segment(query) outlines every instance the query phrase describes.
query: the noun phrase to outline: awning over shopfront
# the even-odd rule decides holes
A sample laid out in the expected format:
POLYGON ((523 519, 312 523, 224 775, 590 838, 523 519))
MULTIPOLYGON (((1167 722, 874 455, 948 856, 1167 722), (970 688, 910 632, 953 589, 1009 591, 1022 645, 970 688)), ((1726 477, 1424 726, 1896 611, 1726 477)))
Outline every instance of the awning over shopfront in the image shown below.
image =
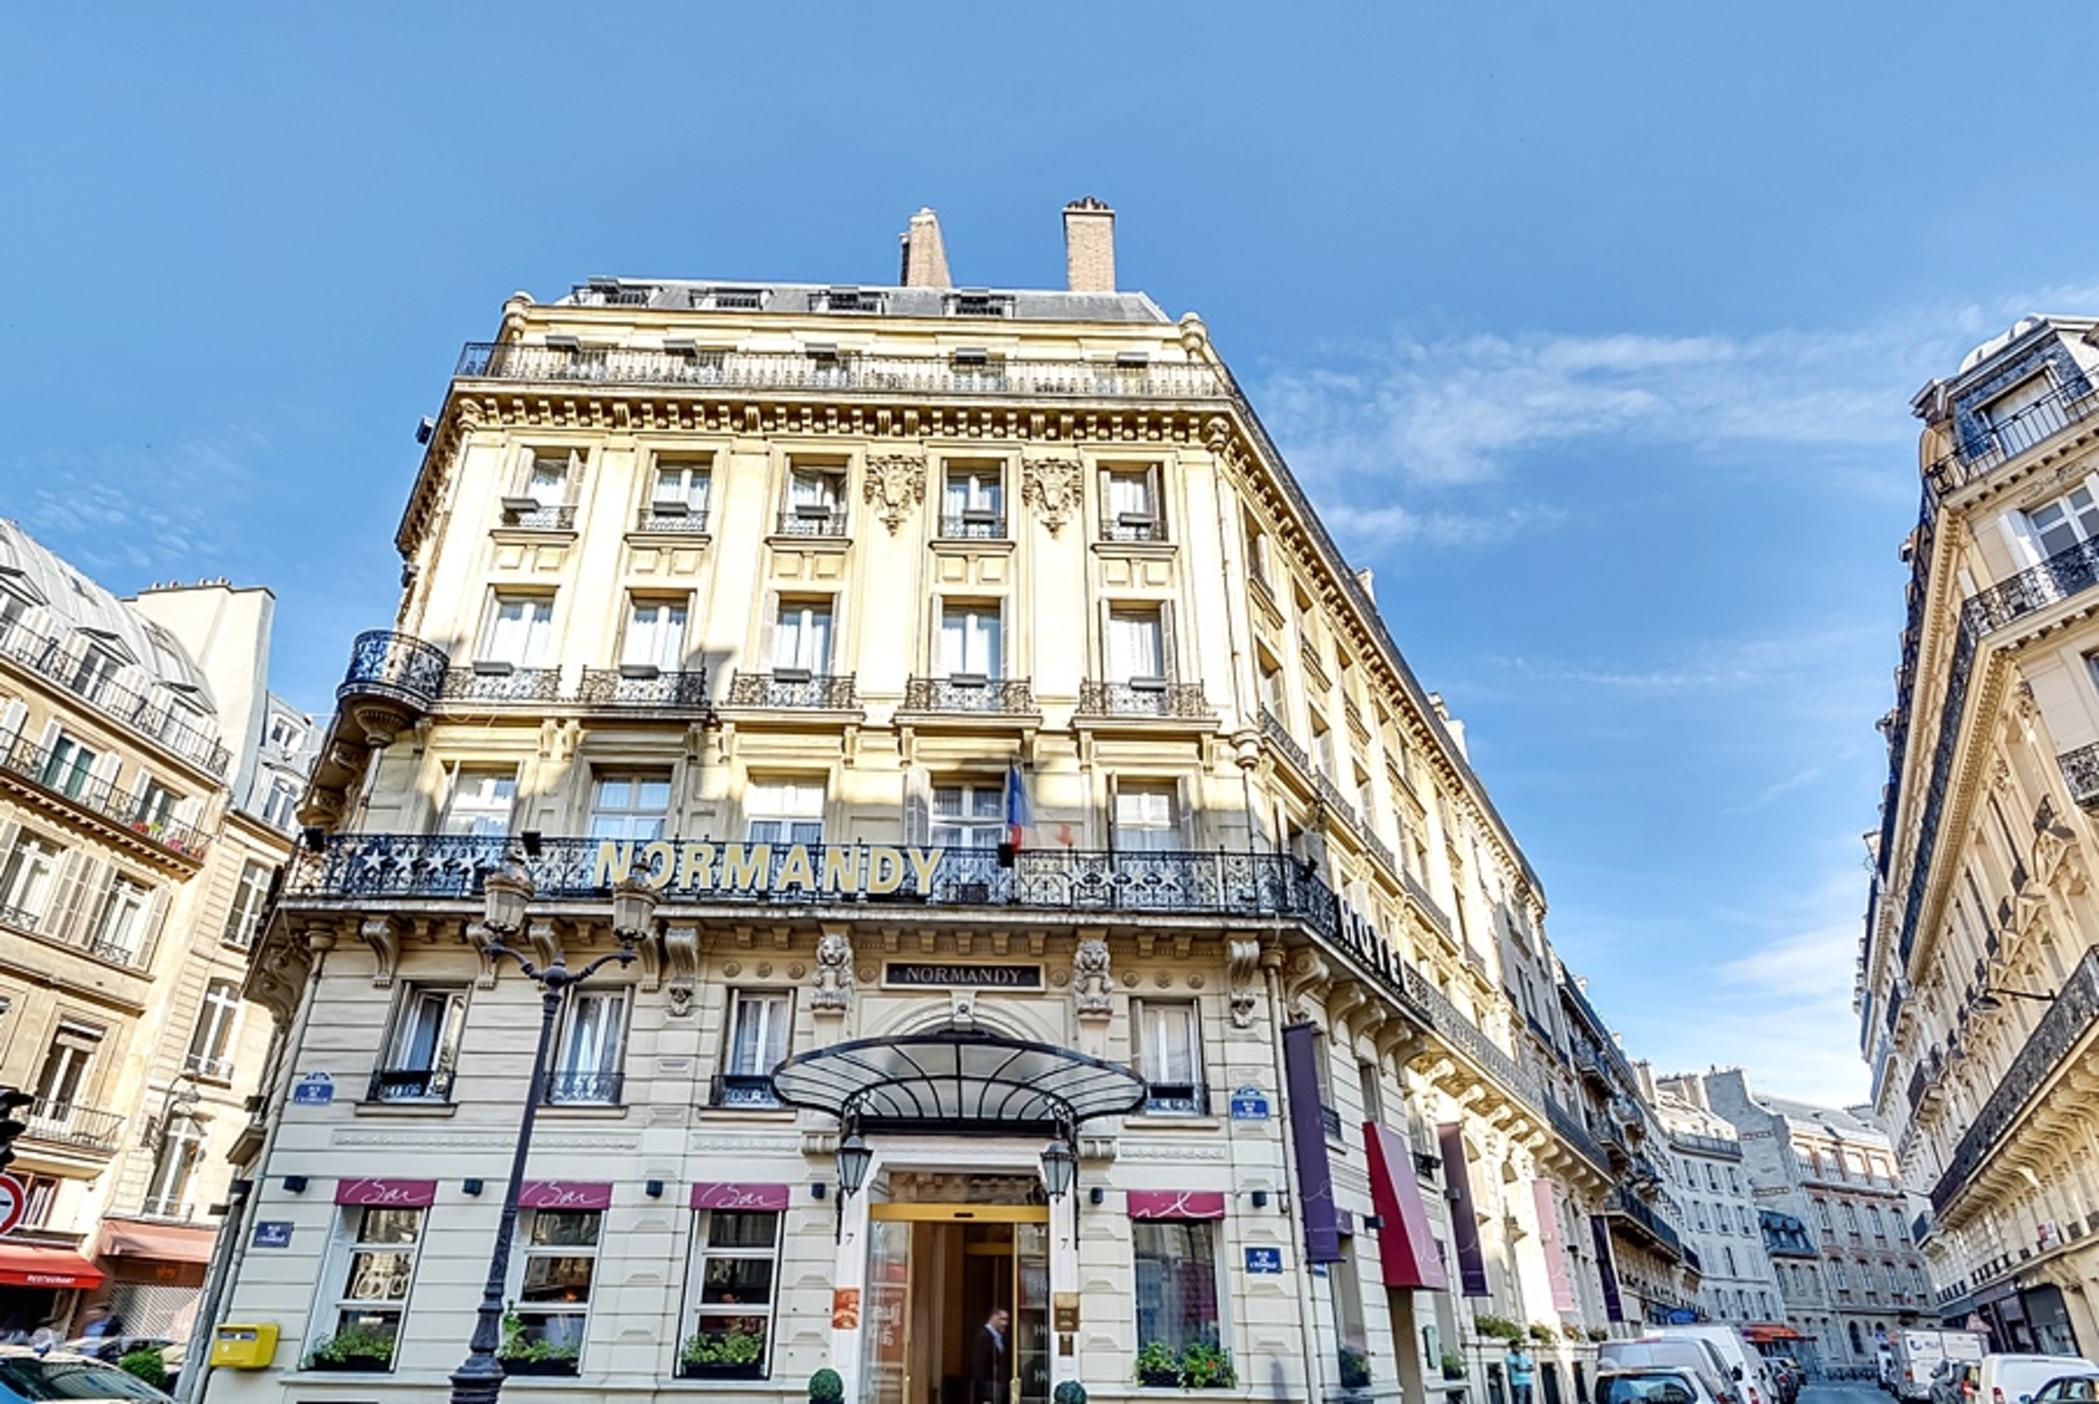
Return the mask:
POLYGON ((97 1257, 149 1259, 153 1261, 209 1264, 217 1232, 210 1227, 112 1220, 105 1222, 97 1257))
POLYGON ((0 1242, 0 1285, 52 1289, 93 1288, 105 1281, 104 1274, 72 1250, 58 1247, 0 1242))
POLYGON ((793 1056, 773 1071, 772 1084, 781 1101, 868 1126, 953 1132, 1009 1132, 1072 1126, 1096 1117, 1131 1113, 1145 1104, 1147 1084, 1129 1069, 1063 1048, 998 1035, 971 1027, 947 1026, 924 1033, 840 1043, 793 1056))
POLYGON ((1749 1343, 1758 1345, 1808 1339, 1793 1328, 1783 1323, 1750 1323, 1743 1328, 1749 1343))
POLYGON ((1447 1290, 1448 1279, 1429 1227, 1426 1210, 1414 1172, 1412 1154, 1404 1139, 1389 1127, 1366 1122, 1365 1131, 1372 1197, 1380 1223, 1379 1238, 1383 1281, 1387 1287, 1447 1290))

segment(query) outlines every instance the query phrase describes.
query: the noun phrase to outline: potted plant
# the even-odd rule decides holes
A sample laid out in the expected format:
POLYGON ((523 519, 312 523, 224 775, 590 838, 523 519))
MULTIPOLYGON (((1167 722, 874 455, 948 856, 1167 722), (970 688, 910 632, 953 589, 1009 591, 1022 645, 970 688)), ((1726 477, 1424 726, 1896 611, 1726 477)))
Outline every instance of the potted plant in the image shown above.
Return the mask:
POLYGON ((1232 1388, 1236 1383, 1236 1376, 1229 1353, 1214 1343, 1198 1341, 1189 1343, 1184 1349, 1180 1363, 1180 1382, 1186 1389, 1232 1388))
POLYGON ((1551 1327, 1543 1324, 1533 1323, 1528 1328, 1529 1335, 1533 1342, 1543 1345, 1549 1345, 1555 1342, 1557 1335, 1551 1327))
POLYGON ((149 1346, 141 1345, 125 1353, 117 1362, 120 1369, 156 1389, 166 1390, 168 1379, 164 1359, 159 1349, 149 1346))
POLYGON ((1175 1387, 1181 1383, 1181 1363, 1164 1341, 1154 1340, 1141 1347, 1134 1364, 1139 1385, 1157 1387, 1175 1387))
POLYGON ((818 1370, 811 1377, 808 1390, 809 1404, 840 1404, 844 1397, 842 1377, 834 1370, 827 1367, 818 1370))
POLYGON ((1444 1351, 1441 1357, 1441 1369, 1444 1380, 1463 1381, 1468 1375, 1467 1365, 1462 1355, 1453 1351, 1444 1351))
POLYGON ((1594 1343, 1600 1343, 1609 1339, 1609 1330, 1604 1327, 1590 1327, 1587 1333, 1589 1340, 1594 1343))
POLYGON ((391 1369, 394 1350, 394 1338, 358 1325, 349 1325, 314 1344, 304 1367, 315 1371, 350 1372, 383 1372, 391 1369))
POLYGON ((678 1374, 683 1378, 757 1378, 762 1372, 764 1338, 763 1333, 730 1328, 716 1331, 704 1331, 686 1339, 681 1348, 678 1374))
POLYGON ((1057 1385, 1053 1395, 1053 1404, 1087 1404, 1087 1392, 1082 1384, 1074 1380, 1065 1380, 1057 1385))
POLYGON ((1575 1323, 1563 1323, 1561 1330, 1566 1340, 1570 1342, 1579 1342, 1585 1339, 1585 1331, 1581 1326, 1575 1323))
POLYGON ((1498 1339, 1511 1343, 1521 1340, 1525 1334, 1523 1328, 1510 1319, 1493 1314, 1482 1312, 1474 1317, 1475 1330, 1480 1336, 1498 1339))
POLYGON ((1339 1353, 1339 1372, 1341 1387, 1351 1390, 1368 1389, 1372 1382, 1372 1376, 1368 1354, 1365 1350, 1351 1346, 1342 1346, 1339 1353))
POLYGON ((525 1337, 523 1320, 515 1313, 514 1306, 502 1318, 502 1337, 496 1355, 506 1376, 575 1376, 579 1368, 579 1349, 574 1344, 525 1337))

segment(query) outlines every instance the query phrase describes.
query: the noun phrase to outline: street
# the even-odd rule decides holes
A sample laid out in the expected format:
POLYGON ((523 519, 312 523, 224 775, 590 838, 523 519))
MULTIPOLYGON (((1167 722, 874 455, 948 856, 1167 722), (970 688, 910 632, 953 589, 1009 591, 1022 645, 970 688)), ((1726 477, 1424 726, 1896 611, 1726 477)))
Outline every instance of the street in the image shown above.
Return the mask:
POLYGON ((1797 1404, 1885 1404, 1889 1397, 1874 1384, 1864 1381, 1844 1381, 1840 1382, 1810 1382, 1802 1391, 1797 1404))

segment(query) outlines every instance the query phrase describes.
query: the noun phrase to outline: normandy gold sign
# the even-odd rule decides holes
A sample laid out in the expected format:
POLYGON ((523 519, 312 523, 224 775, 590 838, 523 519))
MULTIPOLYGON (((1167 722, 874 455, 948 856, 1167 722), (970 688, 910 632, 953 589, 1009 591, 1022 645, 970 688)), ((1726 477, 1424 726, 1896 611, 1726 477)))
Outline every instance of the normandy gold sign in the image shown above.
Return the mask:
POLYGON ((930 892, 943 852, 937 847, 832 844, 824 845, 655 840, 641 843, 604 840, 598 846, 590 876, 593 886, 608 886, 636 875, 657 891, 672 889, 692 893, 885 895, 905 891, 930 892))

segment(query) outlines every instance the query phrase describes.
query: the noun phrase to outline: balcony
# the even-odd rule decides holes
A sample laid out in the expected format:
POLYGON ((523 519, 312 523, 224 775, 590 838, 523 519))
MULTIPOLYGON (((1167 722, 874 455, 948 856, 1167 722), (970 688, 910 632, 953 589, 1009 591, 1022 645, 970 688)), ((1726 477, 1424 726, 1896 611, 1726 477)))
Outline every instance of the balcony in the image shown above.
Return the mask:
POLYGON ((503 504, 500 524, 502 529, 518 531, 569 532, 575 530, 576 508, 571 504, 547 505, 543 504, 525 505, 526 499, 519 499, 514 503, 507 501, 503 504))
POLYGON ((1201 685, 1161 679, 1145 679, 1119 682, 1088 680, 1081 683, 1075 715, 1088 718, 1122 717, 1145 717, 1184 720, 1212 720, 1214 715, 1208 707, 1201 685))
POLYGON ((185 1074, 208 1081, 229 1082, 235 1070, 235 1061, 229 1057, 217 1057, 195 1053, 185 1055, 184 1066, 185 1074))
POLYGON ((2079 806, 2088 810, 2099 810, 2099 742, 2063 754, 2057 759, 2072 797, 2079 806))
POLYGON ((1555 1134, 1589 1161, 1591 1165, 1607 1173, 1611 1170, 1612 1162, 1607 1152, 1576 1115, 1568 1109, 1562 1107, 1549 1094, 1543 1099, 1548 1120, 1555 1134))
POLYGON ((138 1218, 168 1223, 189 1223, 195 1220, 197 1213, 196 1205, 178 1197, 160 1196, 148 1196, 140 1201, 138 1218))
POLYGON ((818 538, 845 538, 848 534, 848 516, 843 508, 806 506, 785 508, 777 517, 776 534, 783 536, 818 538))
POLYGON ((1165 524, 1155 518, 1125 514, 1117 520, 1102 522, 1101 539, 1106 542, 1125 543, 1153 543, 1166 541, 1165 524))
POLYGON ((1941 497, 1979 479, 2099 411, 2099 397, 2088 374, 2074 374, 2049 394, 2002 422, 1979 428, 1959 446, 1926 468, 1927 479, 1933 491, 1941 497))
POLYGON ((948 540, 1005 540, 1008 536, 1007 523, 1004 514, 999 512, 966 512, 958 514, 942 514, 939 537, 948 540))
POLYGON ((553 666, 520 666, 509 662, 484 660, 472 663, 468 668, 448 668, 439 691, 439 700, 449 704, 467 703, 470 711, 474 705, 545 704, 561 700, 561 669, 553 666))
POLYGON ((1547 1101, 1535 1081, 1430 982, 1409 966, 1403 972, 1406 991, 1422 1012, 1430 1029, 1496 1081, 1513 1097, 1534 1110, 1544 1107, 1547 1101))
POLYGON ((1677 1230, 1665 1219, 1644 1202, 1622 1189, 1614 1189, 1606 1196, 1604 1207, 1607 1214, 1629 1223, 1659 1252, 1680 1261, 1684 1258, 1684 1246, 1677 1230))
POLYGON ((741 1108, 776 1109, 782 1105, 775 1093, 770 1076, 762 1073, 726 1073, 717 1075, 711 1080, 709 1105, 718 1108, 741 1108))
POLYGON ((910 713, 948 714, 1031 715, 1037 712, 1030 680, 952 676, 947 678, 915 677, 908 680, 901 710, 910 713))
POLYGON ((119 790, 112 780, 97 777, 48 748, 20 739, 0 750, 0 767, 39 787, 43 791, 126 832, 148 840, 167 853, 194 862, 202 860, 210 841, 196 826, 142 809, 138 796, 119 790))
POLYGON ((708 707, 707 680, 704 670, 666 670, 630 665, 617 668, 583 670, 575 700, 587 706, 606 708, 639 708, 653 710, 703 710, 708 707))
POLYGON ((1207 1114, 1209 1109, 1206 1086, 1199 1083, 1183 1083, 1149 1082, 1147 1088, 1146 1113, 1152 1115, 1185 1116, 1199 1116, 1207 1114))
POLYGON ((367 1101, 374 1103, 448 1103, 451 1097, 454 1074, 452 1068, 440 1066, 432 1068, 384 1068, 373 1071, 368 1088, 367 1101))
POLYGON ((1971 596, 1962 606, 1963 623, 1979 634, 1987 634, 2051 605, 2070 598, 2099 583, 2099 539, 2080 542, 1971 596))
POLYGON ((455 368, 455 378, 531 383, 677 387, 742 391, 849 391, 879 395, 947 395, 1130 400, 1211 400, 1232 398, 1232 388, 1212 365, 1151 362, 1140 366, 1078 360, 1000 360, 996 375, 941 354, 928 356, 562 347, 508 343, 467 343, 455 368))
POLYGON ((638 535, 704 535, 708 530, 710 515, 708 509, 666 502, 652 504, 637 519, 634 529, 638 535))
POLYGON ((1281 751, 1302 773, 1309 777, 1316 772, 1309 756, 1290 734, 1286 726, 1272 711, 1263 706, 1261 713, 1261 727, 1264 739, 1281 751))
POLYGON ((542 1100, 545 1105, 598 1105, 617 1106, 622 1102, 623 1073, 619 1071, 591 1070, 557 1070, 548 1072, 542 1100))
POLYGON ((185 715, 180 704, 137 692, 80 666, 79 654, 68 649, 64 637, 36 632, 19 620, 0 629, 0 654, 77 697, 101 713, 210 774, 224 777, 231 758, 226 746, 200 724, 203 718, 185 715))
POLYGON ((352 655, 343 681, 336 690, 337 701, 377 746, 389 745, 396 734, 435 706, 449 670, 449 659, 444 651, 414 636, 383 630, 361 632, 353 642, 352 655))
POLYGON ((767 674, 735 672, 724 706, 768 709, 850 711, 858 708, 854 674, 834 675, 782 671, 767 674))
POLYGON ((2086 952, 2038 1023, 1996 1088, 1961 1139, 1929 1196, 1934 1216, 1940 1218, 1999 1147, 2026 1106, 2099 1021, 2099 947, 2086 952))
POLYGON ((26 1126, 22 1139, 106 1155, 115 1153, 119 1145, 124 1118, 115 1113, 93 1109, 76 1104, 61 1104, 29 1110, 23 1117, 26 1126))
POLYGON ((1679 1148, 1709 1155, 1738 1160, 1743 1158, 1742 1146, 1739 1141, 1684 1132, 1670 1132, 1669 1140, 1679 1148))

